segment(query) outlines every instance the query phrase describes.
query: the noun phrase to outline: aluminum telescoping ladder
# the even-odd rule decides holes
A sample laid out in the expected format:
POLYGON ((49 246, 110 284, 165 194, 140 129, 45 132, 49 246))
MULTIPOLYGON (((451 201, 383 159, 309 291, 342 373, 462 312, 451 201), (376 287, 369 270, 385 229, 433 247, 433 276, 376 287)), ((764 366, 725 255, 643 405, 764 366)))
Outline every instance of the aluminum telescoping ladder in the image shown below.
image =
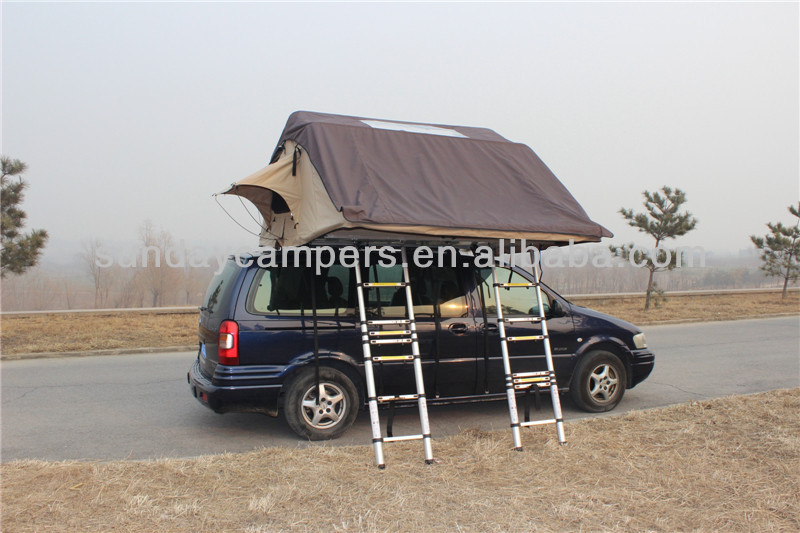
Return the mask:
POLYGON ((498 283, 497 267, 493 265, 492 274, 497 315, 497 324, 500 338, 502 355, 514 446, 517 451, 522 451, 520 427, 524 427, 555 423, 560 444, 566 443, 563 425, 563 420, 550 343, 540 283, 539 265, 534 261, 533 269, 535 283, 498 283), (528 390, 535 387, 541 390, 550 388, 554 418, 542 420, 520 422, 516 402, 516 392, 522 390, 528 390), (512 373, 509 355, 508 342, 543 341, 547 371, 512 373), (538 316, 504 317, 501 302, 501 289, 509 290, 518 288, 535 289, 538 306, 538 316), (541 323, 541 335, 514 336, 506 337, 505 325, 517 322, 541 323))
POLYGON ((408 268, 406 249, 401 249, 403 282, 363 282, 359 264, 355 269, 366 380, 368 401, 377 467, 385 468, 383 449, 383 443, 389 442, 413 440, 423 440, 425 462, 430 465, 434 462, 418 339, 413 307, 411 286, 408 268), (381 430, 378 409, 378 403, 417 400, 418 404, 421 428, 421 434, 383 437, 381 430), (385 361, 412 361, 415 375, 416 393, 391 396, 377 396, 376 392, 373 363, 385 361), (383 287, 405 287, 407 316, 401 319, 385 319, 367 320, 364 290, 383 287), (410 345, 412 354, 408 355, 390 355, 384 356, 372 355, 372 349, 389 344, 397 344, 410 345), (394 326, 402 329, 382 330, 381 326, 394 326))

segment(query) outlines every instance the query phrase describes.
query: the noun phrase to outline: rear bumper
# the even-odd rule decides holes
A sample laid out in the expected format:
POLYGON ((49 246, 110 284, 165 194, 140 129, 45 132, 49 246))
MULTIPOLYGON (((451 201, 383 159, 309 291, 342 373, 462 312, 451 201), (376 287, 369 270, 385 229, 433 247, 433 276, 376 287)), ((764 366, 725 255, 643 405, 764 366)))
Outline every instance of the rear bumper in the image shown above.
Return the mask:
POLYGON ((278 383, 269 383, 270 379, 259 380, 250 375, 237 379, 228 374, 224 380, 224 385, 215 384, 200 372, 199 363, 196 359, 186 376, 192 394, 202 404, 218 413, 233 412, 257 412, 277 417, 278 411, 278 401, 282 385, 278 383))
POLYGON ((646 349, 642 350, 633 350, 631 353, 631 378, 629 388, 633 387, 648 377, 652 371, 654 366, 654 361, 655 355, 650 351, 646 349))

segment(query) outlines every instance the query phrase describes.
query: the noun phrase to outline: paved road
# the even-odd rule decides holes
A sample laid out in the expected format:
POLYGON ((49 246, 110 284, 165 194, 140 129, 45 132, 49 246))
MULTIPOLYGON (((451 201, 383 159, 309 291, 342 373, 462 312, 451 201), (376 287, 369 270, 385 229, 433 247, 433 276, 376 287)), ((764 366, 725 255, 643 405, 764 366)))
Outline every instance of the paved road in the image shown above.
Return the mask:
MULTIPOLYGON (((248 451, 263 446, 304 446, 281 420, 253 414, 217 415, 200 405, 189 393, 185 375, 195 356, 191 352, 2 362, 2 379, 2 461, 36 457, 49 460, 183 457, 211 453, 248 451)), ((648 380, 630 391, 614 413, 722 396, 800 386, 800 318, 787 318, 645 327, 649 344, 656 353, 656 368, 648 380)), ((507 429, 508 423, 505 402, 430 408, 434 437, 457 432, 463 428, 507 429)), ((363 444, 371 441, 368 416, 362 412, 354 428, 335 444, 363 444)), ((409 432, 416 432, 416 418, 410 413, 397 416, 395 433, 401 434, 406 423, 409 432)), ((566 420, 588 416, 564 400, 566 420)), ((549 405, 545 404, 541 413, 544 418, 549 405)))

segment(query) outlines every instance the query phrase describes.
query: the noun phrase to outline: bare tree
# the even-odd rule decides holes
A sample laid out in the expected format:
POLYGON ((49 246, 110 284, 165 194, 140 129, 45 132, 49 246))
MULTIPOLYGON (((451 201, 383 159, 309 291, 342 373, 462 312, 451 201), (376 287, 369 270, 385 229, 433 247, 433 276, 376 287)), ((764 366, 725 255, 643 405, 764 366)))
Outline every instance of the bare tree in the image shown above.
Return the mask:
POLYGON ((102 247, 101 242, 97 239, 92 239, 83 243, 83 250, 80 255, 84 263, 94 285, 94 308, 103 308, 108 305, 110 286, 110 275, 109 268, 101 266, 98 252, 102 247))
POLYGON ((114 265, 108 269, 107 274, 110 289, 109 294, 109 303, 115 308, 124 308, 133 307, 134 301, 136 294, 141 292, 137 285, 137 271, 133 269, 125 268, 118 265, 114 265))
POLYGON ((182 276, 181 283, 181 298, 179 303, 183 305, 199 305, 212 276, 212 272, 205 268, 199 267, 192 267, 186 266, 181 272, 182 276))
POLYGON ((66 309, 73 309, 76 304, 78 290, 75 283, 75 280, 65 276, 62 280, 63 291, 64 297, 64 302, 66 306, 66 309))
POLYGON ((170 233, 164 229, 157 229, 150 221, 146 221, 140 229, 140 242, 142 246, 141 255, 142 263, 139 273, 144 288, 152 297, 152 307, 163 305, 166 295, 177 287, 179 276, 178 270, 169 266, 167 255, 173 247, 173 239, 170 233))

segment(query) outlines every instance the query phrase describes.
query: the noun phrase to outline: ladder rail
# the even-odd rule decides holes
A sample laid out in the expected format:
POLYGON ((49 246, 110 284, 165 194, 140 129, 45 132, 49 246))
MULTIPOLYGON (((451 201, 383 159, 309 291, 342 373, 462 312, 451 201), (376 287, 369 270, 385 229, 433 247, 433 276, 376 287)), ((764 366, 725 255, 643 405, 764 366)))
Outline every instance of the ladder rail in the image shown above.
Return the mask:
POLYGON ((500 295, 500 287, 497 278, 497 265, 493 262, 492 269, 492 275, 497 317, 497 325, 501 343, 501 352, 503 364, 508 405, 513 439, 515 450, 521 451, 522 447, 519 418, 516 402, 516 393, 513 385, 512 376, 508 346, 506 340, 505 322, 504 320, 500 295))
POLYGON ((362 346, 364 357, 364 363, 368 402, 373 437, 372 441, 376 458, 376 463, 379 468, 385 468, 385 461, 383 451, 383 440, 380 427, 380 421, 378 413, 378 402, 375 387, 374 372, 369 337, 369 332, 367 323, 365 301, 363 291, 360 260, 355 266, 356 288, 357 296, 359 307, 359 314, 361 326, 362 346))
POLYGON ((558 439, 560 444, 565 444, 566 440, 563 424, 563 419, 558 388, 555 377, 554 365, 549 334, 546 317, 544 311, 541 283, 540 266, 535 260, 534 254, 532 252, 532 269, 534 277, 540 321, 544 340, 544 346, 547 368, 551 375, 550 389, 551 395, 551 399, 554 413, 558 439))
POLYGON ((409 330, 411 331, 413 363, 418 397, 418 404, 425 457, 426 464, 432 464, 434 459, 432 450, 431 437, 427 408, 422 367, 415 319, 413 306, 411 286, 406 248, 404 246, 401 250, 402 267, 406 293, 407 316, 409 320, 409 330))
POLYGON ((430 424, 428 416, 423 375, 416 323, 413 306, 411 283, 408 266, 406 248, 402 247, 401 254, 403 282, 363 282, 360 261, 355 265, 356 289, 359 307, 359 314, 368 402, 373 438, 373 444, 377 466, 381 469, 385 468, 384 443, 414 440, 422 440, 426 465, 435 463, 432 450, 430 424), (379 402, 393 402, 399 400, 417 400, 420 422, 421 434, 400 436, 382 436, 378 406, 379 402), (393 361, 408 361, 412 361, 415 377, 416 394, 377 396, 375 381, 374 362, 393 361), (382 287, 397 287, 405 289, 406 301, 406 317, 402 319, 387 319, 367 320, 364 290, 374 288, 378 290, 382 287), (372 348, 388 344, 411 344, 412 355, 388 355, 384 356, 372 355, 372 348), (369 326, 385 326, 404 325, 404 330, 371 330, 369 326))
POLYGON ((552 351, 546 315, 544 309, 541 282, 540 266, 536 260, 536 255, 531 251, 533 282, 498 283, 497 264, 492 264, 492 275, 497 313, 497 324, 500 340, 510 419, 515 450, 522 450, 520 428, 553 423, 556 425, 557 435, 560 444, 566 443, 560 399, 555 374, 552 351), (545 420, 520 423, 516 399, 516 390, 533 387, 538 381, 550 389, 554 418, 545 420), (528 372, 517 374, 512 374, 508 343, 516 341, 542 341, 547 368, 547 372, 528 372), (515 288, 535 288, 538 316, 531 318, 506 318, 503 314, 500 287, 508 289, 515 288), (518 323, 528 321, 541 324, 541 335, 506 336, 506 323, 518 323))

